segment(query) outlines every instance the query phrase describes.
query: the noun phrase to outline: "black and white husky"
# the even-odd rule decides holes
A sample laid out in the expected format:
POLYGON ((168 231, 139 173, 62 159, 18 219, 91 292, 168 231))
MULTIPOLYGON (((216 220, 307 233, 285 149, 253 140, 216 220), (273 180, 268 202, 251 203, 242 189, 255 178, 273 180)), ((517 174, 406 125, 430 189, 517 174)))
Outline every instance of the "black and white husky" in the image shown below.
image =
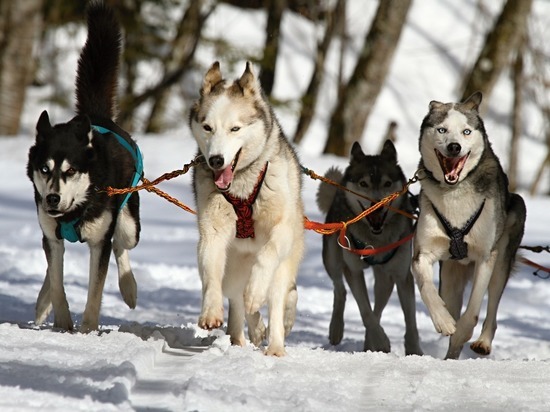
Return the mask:
POLYGON ((113 122, 121 41, 120 27, 112 11, 100 2, 92 2, 88 9, 88 38, 79 58, 76 84, 77 116, 66 123, 51 125, 46 110, 41 114, 36 127, 36 140, 29 152, 27 173, 33 184, 39 222, 43 233, 43 247, 47 261, 47 273, 36 303, 36 323, 41 324, 54 306, 54 327, 69 330, 74 329, 63 284, 64 240, 86 242, 90 250, 89 289, 80 331, 85 332, 98 329, 101 300, 111 252, 113 250, 118 268, 120 290, 124 300, 131 309, 136 306, 137 286, 129 263, 128 250, 137 245, 140 231, 138 194, 109 197, 102 189, 109 187, 126 187, 137 183, 142 173, 141 155, 137 146, 130 136, 113 122))
MULTIPOLYGON (((392 210, 381 207, 349 227, 346 233, 350 248, 357 250, 385 248, 389 246, 389 250, 373 255, 361 256, 346 250, 340 245, 338 233, 323 236, 323 264, 333 283, 334 291, 333 311, 329 331, 330 344, 336 345, 342 340, 344 327, 344 311, 346 299, 345 279, 357 303, 366 330, 363 350, 390 352, 390 342, 380 323, 382 313, 396 284, 406 326, 405 339, 405 354, 421 355, 417 326, 414 281, 410 269, 412 252, 410 236, 413 230, 412 219, 394 211, 398 209, 411 212, 413 208, 410 197, 402 196, 392 202, 392 210), (373 268, 375 281, 374 290, 374 308, 371 306, 365 280, 364 268, 373 268)), ((330 168, 325 176, 354 192, 337 191, 335 187, 323 182, 320 186, 317 195, 318 206, 326 215, 326 222, 332 223, 350 220, 371 206, 371 201, 378 201, 403 188, 406 180, 401 168, 398 164, 396 151, 392 142, 387 139, 379 155, 365 155, 357 141, 352 147, 350 163, 344 172, 336 168, 330 168), (358 197, 355 192, 371 200, 358 197)))
POLYGON ((478 91, 462 103, 444 103, 432 101, 429 106, 429 111, 422 123, 419 144, 421 159, 419 167, 427 176, 421 180, 420 213, 415 238, 412 268, 421 296, 429 311, 436 331, 451 336, 446 358, 458 359, 464 344, 471 338, 478 319, 484 295, 488 289, 487 315, 479 338, 471 344, 472 350, 483 355, 489 354, 497 326, 496 317, 500 299, 511 272, 517 250, 523 235, 526 212, 524 201, 519 195, 509 192, 507 178, 491 146, 478 110, 483 96, 478 91), (461 315, 465 285, 472 278, 472 289, 465 311, 461 315), (439 293, 434 284, 432 265, 440 261, 440 278, 439 293))

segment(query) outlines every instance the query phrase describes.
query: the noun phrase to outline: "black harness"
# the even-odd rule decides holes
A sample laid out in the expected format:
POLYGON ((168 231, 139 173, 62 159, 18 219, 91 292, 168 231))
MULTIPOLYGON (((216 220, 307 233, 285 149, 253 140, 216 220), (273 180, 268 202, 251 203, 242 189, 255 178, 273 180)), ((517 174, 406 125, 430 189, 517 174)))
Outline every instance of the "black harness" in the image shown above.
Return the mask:
POLYGON ((438 211, 436 207, 432 204, 433 209, 436 215, 444 227, 446 233, 450 239, 450 244, 449 251, 451 255, 451 259, 458 260, 465 259, 468 255, 468 244, 464 241, 464 237, 468 234, 482 212, 486 201, 484 200, 477 212, 469 218, 465 225, 461 228, 454 228, 445 217, 438 211))

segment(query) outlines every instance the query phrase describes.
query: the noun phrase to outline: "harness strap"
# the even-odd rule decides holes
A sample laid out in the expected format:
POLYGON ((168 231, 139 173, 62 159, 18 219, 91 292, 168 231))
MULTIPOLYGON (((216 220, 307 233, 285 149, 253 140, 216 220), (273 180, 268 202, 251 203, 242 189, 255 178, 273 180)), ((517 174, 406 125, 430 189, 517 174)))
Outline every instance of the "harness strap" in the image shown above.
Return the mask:
POLYGON ((468 244, 464 242, 464 238, 470 231, 482 212, 486 201, 484 200, 477 212, 469 218, 465 225, 461 228, 453 227, 450 223, 437 209, 432 203, 432 206, 436 215, 442 224, 446 233, 450 239, 450 244, 449 251, 451 255, 451 259, 458 260, 465 259, 468 255, 468 244))
MULTIPOLYGON (((135 171, 131 181, 131 187, 136 187, 143 174, 143 160, 141 152, 137 143, 133 146, 124 138, 119 134, 105 127, 97 125, 91 125, 92 129, 103 135, 111 133, 117 139, 118 143, 126 149, 131 155, 135 163, 135 171)), ((62 221, 58 222, 58 226, 56 235, 60 239, 64 239, 72 243, 79 241, 82 242, 79 228, 77 227, 80 221, 80 217, 67 222, 62 221)), ((119 212, 121 211, 128 201, 132 193, 128 192, 124 198, 119 208, 119 212)))
MULTIPOLYGON (((361 255, 361 259, 365 262, 371 266, 378 265, 382 265, 388 263, 395 255, 397 251, 397 247, 377 259, 375 255, 361 255)), ((354 245, 356 250, 375 250, 373 247, 351 235, 349 237, 354 245)))
POLYGON ((252 217, 253 209, 252 207, 258 195, 264 180, 269 163, 267 161, 258 178, 258 180, 251 194, 246 199, 242 199, 225 192, 222 193, 226 200, 232 205, 237 216, 236 229, 236 238, 244 239, 247 238, 255 238, 254 221, 252 217))

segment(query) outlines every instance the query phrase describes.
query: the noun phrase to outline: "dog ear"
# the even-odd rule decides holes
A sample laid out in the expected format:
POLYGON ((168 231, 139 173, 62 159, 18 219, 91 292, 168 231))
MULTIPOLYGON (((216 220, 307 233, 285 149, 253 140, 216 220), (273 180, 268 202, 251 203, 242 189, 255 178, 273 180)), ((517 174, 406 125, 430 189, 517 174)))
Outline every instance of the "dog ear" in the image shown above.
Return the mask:
POLYGON ((383 148, 380 155, 390 161, 397 163, 397 153, 394 145, 392 141, 388 139, 384 142, 383 148))
POLYGON ((69 121, 69 122, 74 129, 74 133, 78 139, 80 139, 87 144, 91 143, 91 140, 93 136, 91 132, 91 121, 87 115, 78 115, 69 121))
POLYGON ((476 91, 469 97, 463 102, 460 104, 468 110, 479 111, 479 106, 482 100, 482 94, 480 91, 476 91))
POLYGON ((205 75, 202 86, 200 92, 201 96, 207 95, 211 92, 215 85, 219 83, 223 80, 222 75, 220 69, 220 65, 218 61, 215 61, 205 75))
POLYGON ((245 70, 241 77, 237 82, 242 91, 244 96, 250 96, 258 93, 260 88, 256 78, 252 69, 251 63, 247 60, 245 70))
POLYGON ((444 106, 444 103, 437 101, 434 100, 429 103, 429 110, 430 112, 433 111, 440 109, 444 106))
POLYGON ((357 160, 359 160, 365 157, 365 155, 363 151, 359 142, 355 141, 352 146, 351 151, 351 157, 357 160))
POLYGON ((36 128, 37 133, 36 137, 38 141, 38 139, 43 139, 49 136, 50 132, 51 132, 52 128, 49 118, 49 116, 46 110, 44 110, 41 114, 37 123, 36 128))

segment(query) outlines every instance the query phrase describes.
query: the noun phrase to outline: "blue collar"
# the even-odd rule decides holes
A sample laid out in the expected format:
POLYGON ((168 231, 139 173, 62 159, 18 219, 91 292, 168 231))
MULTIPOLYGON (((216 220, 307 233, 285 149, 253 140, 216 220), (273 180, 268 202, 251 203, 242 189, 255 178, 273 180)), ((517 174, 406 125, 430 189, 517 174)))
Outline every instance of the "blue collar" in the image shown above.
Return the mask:
MULTIPOLYGON (((92 129, 101 134, 113 134, 117 140, 133 157, 135 164, 135 171, 131 181, 131 187, 136 187, 143 174, 143 161, 141 152, 137 144, 133 146, 124 138, 119 134, 102 126, 92 125, 92 129)), ((59 222, 57 235, 59 239, 64 239, 72 243, 78 241, 82 242, 79 229, 77 226, 80 221, 80 217, 68 222, 59 222)), ((128 201, 132 193, 127 193, 119 208, 119 212, 121 211, 128 201)))

